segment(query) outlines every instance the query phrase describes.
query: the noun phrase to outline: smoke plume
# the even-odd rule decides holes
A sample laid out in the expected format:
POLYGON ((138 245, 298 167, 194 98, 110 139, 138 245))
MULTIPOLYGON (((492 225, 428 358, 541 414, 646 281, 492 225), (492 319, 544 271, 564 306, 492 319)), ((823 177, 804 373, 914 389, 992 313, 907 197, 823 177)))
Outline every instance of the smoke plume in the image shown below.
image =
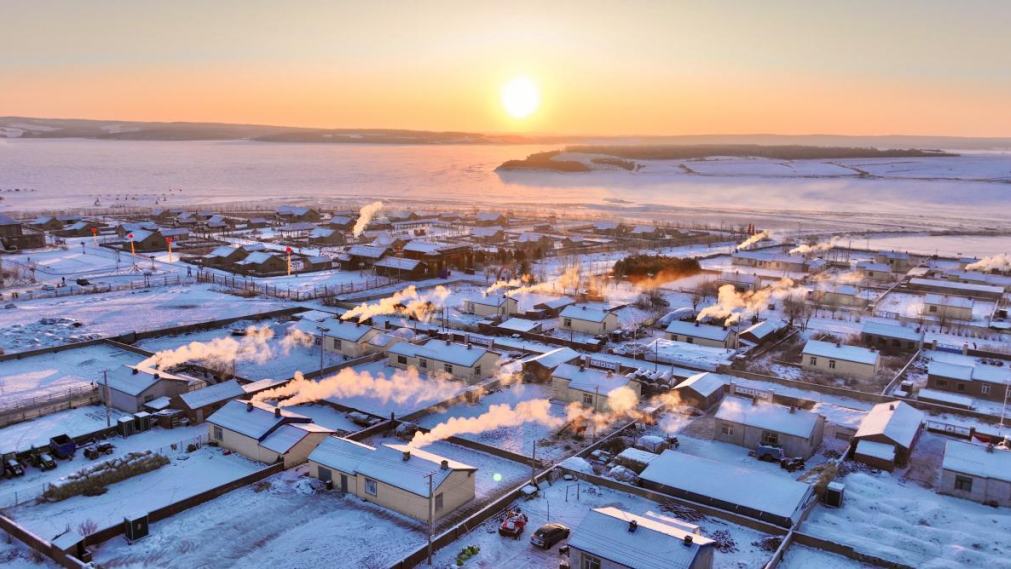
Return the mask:
POLYGON ((566 422, 562 418, 552 415, 550 411, 551 405, 548 399, 535 399, 521 402, 512 407, 507 404, 491 405, 486 412, 478 416, 465 418, 455 417, 437 425, 427 433, 417 432, 409 445, 412 448, 420 448, 455 435, 480 433, 496 429, 517 427, 526 423, 537 423, 550 428, 559 428, 566 422))
MULTIPOLYGON (((565 270, 563 274, 555 279, 530 285, 515 279, 508 281, 501 281, 497 282, 487 289, 484 294, 489 294, 503 288, 516 287, 508 293, 510 294, 536 293, 564 291, 570 289, 574 290, 577 289, 580 282, 580 270, 579 266, 572 266, 565 270)), ((529 282, 529 276, 526 275, 522 278, 529 282)))
POLYGON ((789 251, 790 254, 801 254, 832 249, 842 239, 838 236, 833 236, 830 240, 812 245, 804 244, 794 248, 789 251))
POLYGON ((732 284, 723 285, 719 289, 717 303, 706 307, 698 314, 696 320, 701 321, 706 318, 725 318, 725 325, 736 324, 744 314, 755 314, 766 308, 770 300, 779 300, 790 296, 798 292, 806 293, 806 289, 802 287, 795 287, 793 281, 788 278, 783 278, 769 286, 755 291, 738 292, 732 284))
POLYGON ((376 201, 361 208, 358 220, 353 228, 353 236, 357 238, 362 234, 375 215, 382 209, 383 205, 382 201, 376 201))
POLYGON ((443 401, 459 394, 461 383, 434 376, 422 378, 416 369, 412 367, 405 370, 398 370, 388 377, 381 374, 374 376, 366 371, 360 372, 352 368, 344 368, 335 375, 317 381, 305 379, 301 372, 296 372, 294 379, 285 385, 258 393, 253 398, 254 402, 277 399, 277 406, 293 406, 329 398, 341 399, 362 396, 367 396, 384 404, 391 401, 399 405, 409 402, 443 401))
MULTIPOLYGON (((276 356, 269 342, 274 336, 273 330, 268 326, 259 327, 250 326, 238 340, 231 336, 218 338, 205 342, 193 342, 175 349, 158 352, 141 362, 138 366, 166 369, 189 362, 200 362, 212 368, 218 368, 240 361, 250 361, 262 364, 276 356)), ((298 338, 290 340, 287 336, 281 343, 283 354, 287 354, 295 345, 300 345, 302 341, 298 338)))
POLYGON ((966 271, 978 271, 989 272, 994 270, 1003 271, 1011 269, 1011 255, 1001 253, 993 256, 987 257, 966 266, 966 271))
POLYGON ((762 240, 770 237, 770 234, 766 231, 762 231, 749 237, 744 241, 737 245, 736 250, 740 250, 745 249, 750 246, 762 240))
POLYGON ((421 321, 428 321, 432 313, 442 308, 451 291, 445 287, 440 285, 430 290, 420 293, 413 284, 403 290, 372 304, 363 303, 350 310, 341 316, 341 320, 348 320, 357 317, 359 322, 363 322, 375 316, 398 314, 403 314, 421 321))

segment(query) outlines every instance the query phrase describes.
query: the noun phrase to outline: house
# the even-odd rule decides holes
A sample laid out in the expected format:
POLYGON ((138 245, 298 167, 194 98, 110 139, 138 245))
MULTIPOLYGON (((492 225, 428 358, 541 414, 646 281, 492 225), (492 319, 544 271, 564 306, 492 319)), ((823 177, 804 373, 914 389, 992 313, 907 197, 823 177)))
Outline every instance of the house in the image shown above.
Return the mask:
POLYGON ((720 404, 715 416, 715 440, 751 449, 755 449, 759 444, 779 446, 787 456, 795 457, 810 458, 822 442, 825 420, 821 415, 792 407, 787 407, 765 402, 758 399, 750 399, 734 396, 727 396, 720 404))
POLYGON ((1008 276, 978 272, 964 271, 948 271, 945 276, 950 280, 963 283, 987 285, 992 286, 999 286, 1004 288, 1005 292, 1011 292, 1011 276, 1008 276))
POLYGON ((349 216, 333 216, 326 223, 329 228, 344 232, 351 231, 356 223, 357 219, 349 216))
POLYGON ((324 438, 334 432, 315 424, 307 417, 265 404, 231 400, 208 418, 208 438, 222 447, 256 461, 268 464, 283 462, 285 469, 304 463, 310 454, 324 438))
POLYGON ((1011 507, 1011 450, 1002 447, 984 446, 967 442, 948 440, 946 444, 941 469, 939 488, 940 493, 966 499, 993 506, 1004 507, 1011 507))
MULTIPOLYGON (((380 247, 389 249, 393 253, 400 253, 408 241, 403 237, 388 231, 383 231, 381 232, 377 232, 370 244, 374 247, 380 247)), ((374 225, 374 221, 373 223, 369 225, 374 225)))
POLYGON ((801 366, 806 370, 846 377, 867 380, 872 379, 879 369, 880 357, 877 351, 861 347, 814 340, 809 340, 803 348, 801 366))
POLYGON ((0 213, 0 244, 5 251, 18 250, 22 250, 32 248, 39 248, 45 246, 45 233, 30 229, 24 227, 22 223, 4 214, 0 213))
POLYGON ((522 318, 510 318, 495 326, 499 331, 511 335, 519 333, 542 334, 542 323, 535 321, 522 318))
POLYGON ((306 238, 317 228, 315 224, 308 222, 297 222, 295 223, 288 223, 275 228, 275 233, 279 235, 283 239, 301 239, 306 238))
POLYGON ((648 489, 676 497, 695 501, 788 528, 799 518, 804 508, 812 498, 813 490, 811 485, 782 476, 748 469, 678 451, 664 450, 659 457, 651 462, 639 477, 639 485, 648 489))
POLYGON ((628 232, 629 236, 644 239, 658 239, 663 237, 663 232, 659 227, 652 225, 636 225, 628 232))
POLYGON ((186 393, 197 385, 197 380, 183 377, 159 371, 152 368, 142 368, 137 366, 123 365, 108 371, 99 390, 99 395, 102 402, 116 409, 129 413, 136 413, 143 410, 145 404, 161 397, 172 397, 186 393))
POLYGON ((43 231, 54 231, 63 229, 64 224, 55 217, 51 216, 44 216, 33 219, 29 224, 33 229, 43 231))
POLYGON ((242 260, 235 263, 235 268, 242 273, 265 276, 281 274, 287 271, 287 261, 273 254, 263 251, 257 251, 249 254, 242 260))
POLYGON ((693 375, 681 382, 672 391, 678 395, 680 402, 705 412, 720 401, 723 396, 724 388, 729 382, 730 378, 724 375, 708 372, 693 375))
POLYGON ((964 297, 952 296, 931 293, 925 295, 923 301, 922 314, 925 316, 931 316, 943 321, 955 320, 966 321, 971 321, 973 318, 973 309, 974 303, 973 299, 964 297))
POLYGON ((470 246, 450 243, 414 240, 403 246, 403 256, 409 259, 424 261, 428 268, 430 276, 437 276, 450 269, 465 269, 473 266, 473 254, 470 246))
POLYGON ((137 229, 125 235, 122 245, 124 251, 131 251, 131 240, 133 243, 133 249, 137 252, 149 252, 166 250, 167 244, 164 237, 156 231, 150 231, 142 229, 137 229))
POLYGON ((492 317, 497 317, 504 318, 512 314, 518 314, 518 301, 508 296, 499 294, 493 294, 484 296, 469 298, 464 301, 463 311, 470 314, 487 318, 492 317))
POLYGON ((515 239, 514 246, 519 250, 527 252, 544 254, 543 253, 554 248, 554 243, 551 237, 541 233, 525 232, 515 239))
POLYGON ((705 346, 729 349, 736 347, 737 339, 736 333, 727 326, 717 326, 701 323, 697 321, 693 322, 674 320, 665 330, 666 339, 705 346))
POLYGON ((951 363, 935 360, 928 363, 927 378, 927 388, 958 394, 964 396, 1000 402, 1004 401, 1011 384, 1011 369, 978 363, 974 363, 970 365, 951 363))
POLYGON ((429 271, 428 264, 420 260, 389 256, 379 260, 374 265, 375 275, 390 277, 400 280, 423 280, 429 276, 429 271))
POLYGON ((789 272, 793 272, 800 273, 807 272, 809 265, 809 260, 802 256, 778 254, 759 251, 737 251, 732 254, 731 259, 732 265, 743 266, 789 272))
POLYGON ((386 444, 374 447, 346 439, 332 436, 324 439, 309 457, 309 475, 325 482, 336 490, 384 507, 422 522, 435 522, 475 498, 477 468, 423 450, 403 445, 386 444))
POLYGON ((334 268, 334 258, 326 256, 314 256, 310 257, 301 258, 303 270, 310 271, 319 271, 330 270, 334 268))
POLYGON ((575 299, 565 296, 537 303, 533 308, 533 314, 528 313, 529 316, 533 316, 541 318, 550 318, 557 317, 564 308, 576 303, 575 299))
POLYGON ((116 226, 115 229, 116 234, 121 238, 127 238, 128 234, 137 230, 143 230, 152 232, 159 231, 159 226, 152 222, 142 222, 138 223, 122 223, 116 226))
POLYGON ((937 294, 998 301, 1004 296, 1003 286, 968 283, 964 283, 947 280, 917 277, 909 279, 909 286, 911 290, 937 294))
POLYGON ((475 225, 488 227, 491 226, 504 226, 508 224, 508 218, 500 212, 480 212, 475 217, 475 225))
POLYGON ((62 229, 55 232, 56 235, 63 237, 90 237, 100 231, 105 226, 98 222, 81 220, 66 226, 62 229))
POLYGON ((250 252, 241 247, 233 247, 229 245, 221 245, 202 257, 202 262, 204 266, 222 269, 227 269, 234 268, 235 264, 244 259, 250 252))
POLYGON ((754 324, 741 332, 738 336, 740 343, 753 346, 758 346, 783 337, 788 328, 788 324, 782 320, 776 319, 770 319, 754 324))
POLYGON ((725 271, 720 274, 716 280, 717 286, 722 286, 728 284, 732 285, 738 292, 753 291, 757 291, 761 286, 761 277, 752 274, 742 273, 738 271, 725 271))
POLYGON ((881 251, 875 254, 874 259, 875 263, 889 266, 893 272, 905 273, 914 268, 920 264, 920 260, 905 252, 887 251, 881 251))
POLYGON ((391 223, 419 220, 420 216, 415 211, 401 210, 399 211, 390 211, 385 214, 391 223))
POLYGON ((561 347, 526 359, 521 361, 524 377, 528 380, 534 382, 545 382, 550 380, 555 369, 559 366, 563 364, 571 363, 580 358, 580 353, 570 347, 561 347))
POLYGON ((236 380, 232 379, 227 381, 178 395, 172 398, 171 406, 182 411, 192 424, 200 423, 231 400, 245 396, 246 392, 236 380))
POLYGON ((904 402, 888 402, 875 405, 863 419, 853 438, 857 443, 853 459, 890 472, 897 466, 905 466, 921 432, 921 426, 925 418, 925 413, 904 402))
POLYGON ((495 243, 502 243, 505 239, 505 235, 503 227, 493 226, 488 227, 476 227, 472 229, 471 234, 472 238, 477 242, 486 244, 495 243))
MULTIPOLYGON (((626 388, 635 394, 637 401, 641 394, 641 386, 639 381, 612 371, 588 368, 584 365, 560 364, 552 373, 552 399, 567 403, 575 402, 599 412, 609 412, 614 408, 610 398, 613 392, 621 388, 626 388)), ((625 405, 624 400, 614 405, 625 405)))
POLYGON ((864 279, 874 281, 888 281, 893 280, 894 276, 892 270, 892 266, 887 264, 864 261, 856 264, 856 273, 864 279))
POLYGON ((861 340, 866 346, 876 348, 880 350, 913 351, 919 349, 922 344, 924 336, 924 331, 903 326, 899 324, 895 324, 871 321, 865 321, 861 328, 861 340))
POLYGON ((309 233, 307 237, 309 243, 316 245, 337 245, 345 243, 344 235, 336 229, 330 228, 314 227, 309 233))
POLYGON ((570 567, 583 569, 612 568, 656 569, 712 569, 715 545, 712 539, 702 536, 699 527, 679 520, 649 512, 640 516, 609 506, 590 510, 568 540, 570 567))
POLYGON ((424 373, 450 376, 455 379, 471 384, 495 375, 498 371, 500 354, 491 350, 469 344, 460 344, 436 339, 432 339, 423 345, 409 344, 405 342, 396 344, 388 352, 390 365, 403 369, 413 367, 424 373))
POLYGON ((559 315, 559 328, 562 330, 591 335, 603 335, 618 328, 618 319, 616 314, 607 308, 582 304, 572 304, 563 308, 559 315))
POLYGON ((322 334, 324 341, 324 346, 327 351, 340 354, 350 358, 362 357, 368 353, 367 344, 373 337, 380 334, 380 330, 360 323, 329 318, 319 323, 302 320, 295 327, 306 328, 304 332, 316 335, 322 334))
POLYGON ((291 206, 286 205, 278 208, 276 215, 277 218, 287 223, 304 222, 316 222, 320 221, 321 217, 320 213, 312 208, 291 206))
POLYGON ((353 270, 371 267, 390 252, 390 248, 386 247, 370 245, 354 245, 347 251, 348 257, 347 268, 353 270))
POLYGON ((865 309, 874 298, 874 294, 870 291, 864 290, 852 285, 830 285, 814 292, 814 300, 819 304, 830 307, 839 307, 861 309, 865 309))

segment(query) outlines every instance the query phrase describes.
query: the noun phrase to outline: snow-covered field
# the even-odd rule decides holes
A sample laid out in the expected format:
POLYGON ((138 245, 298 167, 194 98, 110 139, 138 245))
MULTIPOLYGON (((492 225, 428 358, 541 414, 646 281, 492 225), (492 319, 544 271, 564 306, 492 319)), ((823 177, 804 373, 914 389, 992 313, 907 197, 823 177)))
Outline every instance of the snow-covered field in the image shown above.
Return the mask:
POLYGON ((208 284, 198 284, 187 286, 148 289, 35 300, 26 302, 15 302, 17 308, 0 311, 0 348, 10 351, 20 351, 63 344, 73 341, 61 326, 41 323, 44 318, 66 318, 80 323, 81 327, 73 328, 75 335, 91 334, 107 337, 137 331, 143 331, 277 310, 287 306, 284 302, 274 299, 246 298, 214 291, 208 284))
MULTIPOLYGON (((87 434, 106 428, 106 407, 94 405, 57 412, 29 421, 14 424, 0 430, 0 453, 29 450, 34 446, 48 445, 51 437, 62 434, 67 434, 73 437, 87 434)), ((117 419, 125 414, 112 408, 109 413, 110 425, 115 425, 117 419)))
POLYGON ((799 545, 791 545, 788 549, 778 568, 783 569, 860 569, 872 567, 854 560, 813 548, 799 545))
POLYGON ((47 396, 57 395, 71 388, 84 386, 101 381, 103 370, 110 370, 125 364, 135 364, 143 358, 137 354, 103 344, 99 344, 75 349, 67 350, 53 354, 48 353, 22 359, 16 359, 0 362, 0 406, 16 402, 27 403, 33 398, 43 398, 47 396))

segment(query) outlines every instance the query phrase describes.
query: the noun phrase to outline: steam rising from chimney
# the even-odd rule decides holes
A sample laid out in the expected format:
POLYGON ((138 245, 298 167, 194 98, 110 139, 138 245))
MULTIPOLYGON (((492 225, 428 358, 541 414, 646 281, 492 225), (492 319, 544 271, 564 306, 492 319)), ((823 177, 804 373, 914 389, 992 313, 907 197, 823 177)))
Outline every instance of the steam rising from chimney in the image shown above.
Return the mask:
POLYGON ((700 321, 706 318, 726 318, 725 324, 729 325, 737 323, 743 314, 755 314, 766 308, 770 300, 777 300, 789 297, 797 293, 806 293, 806 287, 794 287, 794 282, 788 278, 783 278, 770 286, 754 291, 738 292, 732 284, 723 285, 719 289, 717 303, 706 307, 702 309, 695 320, 700 321))
POLYGON ((525 275, 519 280, 515 279, 508 281, 499 281, 494 284, 485 290, 485 294, 489 294, 503 288, 514 287, 520 287, 510 291, 511 294, 550 292, 563 291, 571 289, 574 290, 578 288, 580 281, 580 269, 578 265, 567 268, 562 275, 555 279, 535 284, 529 285, 529 275, 525 275))
POLYGON ((833 248, 842 239, 838 236, 833 236, 830 240, 812 245, 803 244, 790 250, 789 254, 802 254, 819 251, 827 250, 833 248))
POLYGON ((375 215, 382 209, 383 205, 382 201, 376 201, 361 208, 358 220, 353 228, 353 236, 357 238, 362 234, 375 215))
POLYGON ((770 237, 769 231, 762 231, 749 237, 744 241, 738 245, 737 244, 736 250, 741 250, 746 248, 762 240, 770 237))
POLYGON ((360 323, 376 316, 401 313, 427 322, 432 313, 442 308, 452 291, 441 285, 420 294, 415 286, 411 285, 401 291, 372 304, 362 303, 341 316, 341 320, 349 320, 356 317, 360 323))
POLYGON ((566 420, 551 414, 551 402, 546 399, 534 399, 520 402, 514 408, 507 404, 491 405, 485 413, 475 417, 453 417, 446 421, 437 425, 427 433, 417 432, 409 445, 412 448, 420 448, 459 434, 474 434, 501 428, 512 428, 527 423, 536 423, 551 428, 560 428, 566 420))
POLYGON ((279 407, 293 406, 333 397, 339 399, 361 396, 367 396, 384 404, 391 401, 399 405, 410 402, 435 401, 443 401, 459 394, 460 383, 436 377, 421 378, 415 368, 395 371, 389 378, 380 374, 374 376, 366 371, 360 372, 352 368, 344 368, 335 375, 317 381, 305 379, 301 372, 296 372, 294 379, 285 385, 255 394, 253 400, 259 402, 276 399, 279 407))
MULTIPOLYGON (((198 362, 213 368, 220 368, 235 362, 248 361, 263 363, 277 356, 270 344, 275 332, 268 326, 249 326, 238 340, 231 336, 218 338, 205 342, 193 342, 175 349, 161 351, 140 362, 139 366, 166 369, 189 362, 198 362)), ((280 343, 281 355, 287 355, 296 346, 310 346, 313 342, 312 336, 293 328, 280 343)))
POLYGON ((994 256, 986 257, 978 261, 971 263, 966 266, 966 271, 980 271, 989 272, 994 270, 1005 271, 1011 269, 1011 255, 1002 253, 994 256))

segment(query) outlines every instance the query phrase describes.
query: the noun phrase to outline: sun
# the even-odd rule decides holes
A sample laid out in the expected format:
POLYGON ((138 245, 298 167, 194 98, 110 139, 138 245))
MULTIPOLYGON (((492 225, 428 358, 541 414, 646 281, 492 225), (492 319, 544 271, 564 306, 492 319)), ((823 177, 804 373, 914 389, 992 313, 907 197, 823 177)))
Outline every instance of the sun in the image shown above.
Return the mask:
POLYGON ((519 77, 513 79, 503 86, 501 94, 501 100, 505 111, 512 117, 518 119, 526 118, 537 110, 540 104, 540 95, 537 85, 531 79, 524 77, 519 77))

